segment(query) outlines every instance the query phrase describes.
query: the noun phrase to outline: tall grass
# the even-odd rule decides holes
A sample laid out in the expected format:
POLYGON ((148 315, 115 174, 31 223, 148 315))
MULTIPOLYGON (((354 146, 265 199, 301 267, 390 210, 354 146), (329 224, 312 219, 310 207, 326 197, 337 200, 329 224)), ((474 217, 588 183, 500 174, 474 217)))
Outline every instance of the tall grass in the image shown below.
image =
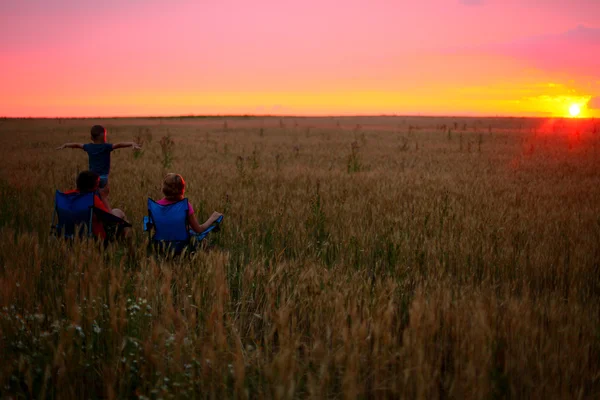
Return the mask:
POLYGON ((135 254, 116 244, 103 251, 94 241, 67 243, 49 238, 53 192, 72 187, 76 174, 88 164, 83 152, 54 152, 55 144, 74 140, 77 131, 84 135, 92 121, 4 121, 1 136, 14 138, 2 149, 3 167, 0 171, 0 350, 0 391, 3 396, 44 398, 209 397, 215 398, 394 397, 419 398, 594 398, 600 396, 600 168, 593 122, 488 119, 489 137, 465 128, 476 121, 384 117, 374 118, 298 120, 307 127, 300 130, 279 118, 236 120, 234 127, 219 119, 149 120, 104 120, 110 140, 127 139, 146 129, 177 142, 177 159, 169 146, 169 167, 165 166, 165 145, 147 140, 142 158, 127 150, 114 151, 111 178, 111 204, 124 210, 134 224, 135 254), (214 210, 226 212, 225 226, 212 240, 216 250, 183 260, 167 261, 148 257, 141 222, 147 197, 158 198, 164 169, 182 174, 188 184, 187 195, 201 219, 214 210), (398 151, 399 132, 407 130, 416 144, 398 151), (463 142, 477 144, 477 152, 455 151, 463 142), (359 125, 362 145, 349 148, 359 125), (459 131, 460 143, 452 140, 447 126, 459 131), (522 129, 538 132, 522 142, 522 129))

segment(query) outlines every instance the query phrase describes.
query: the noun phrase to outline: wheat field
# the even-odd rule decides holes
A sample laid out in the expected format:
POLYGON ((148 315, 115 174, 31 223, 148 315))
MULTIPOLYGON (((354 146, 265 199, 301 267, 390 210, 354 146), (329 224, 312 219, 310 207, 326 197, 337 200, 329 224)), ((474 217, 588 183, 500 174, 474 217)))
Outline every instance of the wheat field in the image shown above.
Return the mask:
POLYGON ((491 118, 359 117, 335 118, 205 118, 0 120, 1 156, 0 183, 0 394, 6 398, 269 398, 458 398, 600 398, 600 134, 595 120, 491 118), (89 128, 98 122, 107 128, 109 142, 140 141, 144 151, 123 149, 112 152, 110 204, 124 210, 133 225, 133 253, 116 243, 103 250, 92 240, 69 244, 49 237, 54 191, 74 188, 77 172, 87 169, 87 155, 81 150, 54 150, 64 142, 89 142, 89 128), (187 183, 187 195, 201 220, 214 210, 225 213, 222 231, 210 237, 213 250, 177 260, 157 259, 146 253, 147 235, 141 230, 147 197, 159 199, 162 179, 167 172, 181 173, 187 183))

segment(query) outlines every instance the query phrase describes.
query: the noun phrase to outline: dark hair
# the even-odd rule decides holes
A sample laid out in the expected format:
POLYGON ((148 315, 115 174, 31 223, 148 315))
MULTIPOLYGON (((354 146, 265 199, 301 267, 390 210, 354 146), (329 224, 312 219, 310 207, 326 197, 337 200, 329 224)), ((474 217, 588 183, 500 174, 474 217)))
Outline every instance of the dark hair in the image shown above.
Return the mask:
POLYGON ((98 174, 92 171, 82 171, 77 177, 76 181, 77 189, 81 192, 90 192, 98 189, 99 183, 99 178, 100 178, 98 174))
POLYGON ((91 135, 93 139, 98 139, 104 136, 106 132, 105 128, 103 126, 99 125, 94 125, 91 129, 91 135))

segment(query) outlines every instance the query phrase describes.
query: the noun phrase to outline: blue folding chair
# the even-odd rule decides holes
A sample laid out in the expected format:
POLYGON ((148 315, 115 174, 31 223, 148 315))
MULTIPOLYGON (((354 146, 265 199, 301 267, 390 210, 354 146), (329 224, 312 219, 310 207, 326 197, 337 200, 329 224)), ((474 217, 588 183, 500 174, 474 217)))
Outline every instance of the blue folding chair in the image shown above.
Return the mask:
POLYGON ((99 221, 104 224, 105 228, 115 227, 121 225, 124 227, 131 227, 131 225, 124 220, 110 213, 94 207, 94 192, 81 193, 77 192, 67 193, 63 193, 57 190, 55 194, 55 203, 51 229, 55 235, 66 238, 83 237, 93 237, 92 227, 93 215, 96 215, 99 221))
POLYGON ((186 249, 192 252, 196 249, 200 242, 212 231, 218 231, 223 218, 223 215, 213 224, 203 232, 197 233, 189 228, 188 219, 188 199, 186 198, 178 202, 167 205, 161 205, 149 198, 148 199, 148 216, 144 216, 144 231, 151 233, 154 232, 151 238, 151 245, 160 252, 165 253, 171 253, 175 255, 179 255, 186 249))
POLYGON ((57 190, 55 194, 55 200, 54 211, 52 221, 52 229, 55 234, 66 238, 70 238, 88 236, 92 236, 92 221, 94 206, 94 193, 63 193, 57 190))

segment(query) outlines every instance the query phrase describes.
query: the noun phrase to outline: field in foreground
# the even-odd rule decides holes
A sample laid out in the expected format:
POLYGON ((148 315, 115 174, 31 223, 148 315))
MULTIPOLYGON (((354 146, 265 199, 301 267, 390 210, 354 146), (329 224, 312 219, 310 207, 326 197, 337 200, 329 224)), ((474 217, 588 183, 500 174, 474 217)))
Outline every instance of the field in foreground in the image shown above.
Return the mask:
POLYGON ((49 398, 168 398, 172 397, 251 398, 599 398, 600 390, 600 135, 595 121, 565 120, 377 117, 373 118, 242 118, 82 120, 1 120, 0 219, 0 392, 2 396, 49 398), (122 208, 134 224, 135 256, 116 245, 103 253, 93 241, 69 245, 49 238, 54 190, 72 188, 77 172, 88 168, 85 152, 53 149, 64 142, 88 142, 89 129, 95 122, 107 126, 109 142, 143 140, 142 154, 126 149, 113 152, 110 195, 113 206, 122 208), (227 215, 222 232, 212 238, 217 249, 183 261, 158 261, 146 256, 146 239, 141 227, 147 197, 159 198, 162 178, 167 171, 181 173, 188 183, 187 195, 201 218, 216 210, 227 215))

